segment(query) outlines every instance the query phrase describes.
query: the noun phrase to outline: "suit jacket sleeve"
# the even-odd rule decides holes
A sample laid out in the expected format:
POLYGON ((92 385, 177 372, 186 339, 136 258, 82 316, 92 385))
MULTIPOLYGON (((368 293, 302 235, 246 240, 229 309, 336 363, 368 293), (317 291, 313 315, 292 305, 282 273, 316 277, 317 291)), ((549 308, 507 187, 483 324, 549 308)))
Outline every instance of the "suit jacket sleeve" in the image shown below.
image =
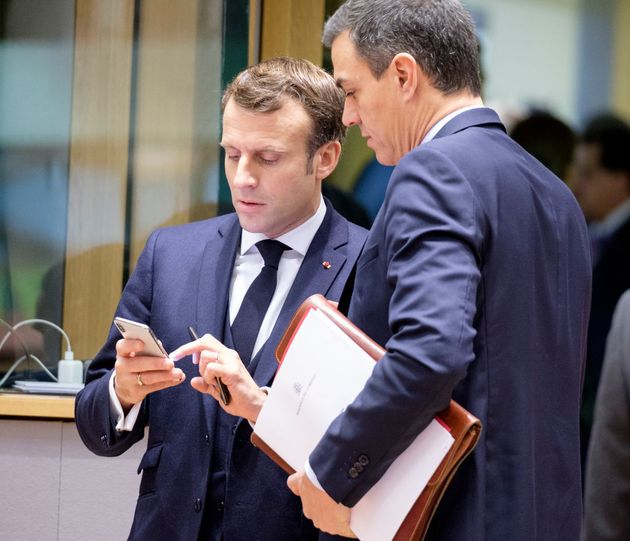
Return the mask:
POLYGON ((602 375, 597 396, 593 430, 588 454, 586 474, 584 540, 626 539, 630 537, 630 518, 627 511, 630 506, 630 291, 621 298, 613 320, 611 331, 608 337, 602 375))
POLYGON ((444 155, 426 148, 403 157, 392 176, 385 201, 366 242, 365 249, 359 261, 349 318, 376 340, 386 345, 387 353, 377 365, 365 388, 351 405, 332 424, 309 458, 311 466, 325 490, 336 500, 352 507, 383 474, 391 463, 429 423, 436 413, 448 405, 454 386, 464 377, 468 365, 474 359, 473 346, 477 291, 480 278, 480 235, 474 194, 463 174, 444 155), (361 464, 360 475, 354 477, 348 472, 357 462, 361 464))
MULTIPOLYGON (((139 416, 131 432, 119 432, 115 430, 115 422, 110 413, 108 384, 116 358, 116 342, 121 338, 116 328, 112 325, 107 341, 92 361, 87 374, 85 388, 77 394, 75 405, 75 419, 78 431, 85 445, 95 454, 103 456, 118 456, 143 437, 144 429, 148 418, 149 398, 144 400, 139 416)), ((153 268, 154 251, 160 231, 151 234, 143 251, 138 260, 137 265, 124 290, 115 314, 126 318, 149 324, 152 298, 153 268)))

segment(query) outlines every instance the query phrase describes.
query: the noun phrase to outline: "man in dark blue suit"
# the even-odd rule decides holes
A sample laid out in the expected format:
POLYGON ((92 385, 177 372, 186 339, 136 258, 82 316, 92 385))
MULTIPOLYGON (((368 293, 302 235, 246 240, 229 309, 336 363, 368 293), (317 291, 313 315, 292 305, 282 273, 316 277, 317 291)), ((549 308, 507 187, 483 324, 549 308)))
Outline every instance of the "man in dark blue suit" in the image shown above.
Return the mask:
POLYGON ((381 164, 397 165, 359 261, 349 312, 350 319, 388 349, 359 396, 332 424, 310 456, 305 468, 288 479, 291 487, 302 499, 304 511, 321 530, 347 534, 350 509, 380 478, 392 462, 453 398, 481 419, 484 428, 478 446, 456 474, 429 528, 427 539, 478 541, 574 540, 579 538, 581 511, 579 412, 591 286, 589 244, 585 221, 576 202, 566 185, 507 136, 496 113, 482 106, 476 40, 471 18, 457 0, 348 0, 326 23, 323 42, 332 48, 333 73, 346 95, 343 123, 358 126, 381 164))
MULTIPOLYGON (((319 293, 338 300, 364 243, 365 230, 346 221, 321 197, 321 184, 337 164, 345 128, 342 123, 343 95, 330 75, 307 61, 279 58, 246 69, 229 86, 223 98, 223 138, 226 172, 236 213, 204 221, 156 230, 150 237, 121 298, 115 315, 149 324, 168 352, 189 341, 187 328, 192 325, 200 335, 208 333, 232 348, 238 337, 232 335, 231 326, 264 260, 259 241, 272 238, 285 244, 277 266, 277 285, 263 320, 256 329, 248 375, 260 386, 269 384, 275 372, 274 349, 295 310, 310 294, 319 293)), ((249 443, 250 424, 222 410, 195 380, 199 368, 189 362, 138 355, 143 343, 135 340, 121 340, 113 327, 107 341, 90 365, 86 386, 76 397, 76 424, 87 447, 101 456, 119 456, 148 433, 147 450, 139 466, 142 478, 130 539, 147 540, 161 539, 288 540, 317 538, 319 534, 301 512, 301 501, 287 489, 285 473, 249 443)))
POLYGON ((582 457, 584 462, 589 442, 596 396, 604 356, 606 340, 616 305, 621 296, 630 286, 630 127, 620 119, 611 115, 596 116, 589 122, 579 140, 574 157, 573 190, 588 222, 593 252, 593 273, 592 302, 589 323, 586 364, 581 415, 582 457))

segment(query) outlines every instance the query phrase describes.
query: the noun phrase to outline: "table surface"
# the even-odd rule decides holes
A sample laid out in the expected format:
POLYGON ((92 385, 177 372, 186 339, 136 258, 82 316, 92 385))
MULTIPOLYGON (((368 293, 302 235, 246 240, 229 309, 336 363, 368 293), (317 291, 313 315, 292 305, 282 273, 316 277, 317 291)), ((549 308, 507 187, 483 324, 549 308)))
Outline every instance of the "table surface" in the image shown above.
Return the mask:
POLYGON ((74 420, 74 396, 62 395, 26 394, 8 391, 6 392, 0 392, 0 417, 15 417, 47 419, 59 419, 74 420))

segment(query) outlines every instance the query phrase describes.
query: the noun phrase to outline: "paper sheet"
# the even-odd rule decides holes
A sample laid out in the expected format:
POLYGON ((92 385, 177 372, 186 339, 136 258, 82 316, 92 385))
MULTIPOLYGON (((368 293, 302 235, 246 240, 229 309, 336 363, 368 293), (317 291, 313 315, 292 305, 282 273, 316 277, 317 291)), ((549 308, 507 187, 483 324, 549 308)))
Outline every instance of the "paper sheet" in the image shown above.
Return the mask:
POLYGON ((317 310, 310 310, 287 352, 256 423, 256 433, 282 457, 294 469, 302 469, 307 457, 323 435, 330 424, 360 392, 374 367, 375 361, 348 338, 324 315, 317 310))

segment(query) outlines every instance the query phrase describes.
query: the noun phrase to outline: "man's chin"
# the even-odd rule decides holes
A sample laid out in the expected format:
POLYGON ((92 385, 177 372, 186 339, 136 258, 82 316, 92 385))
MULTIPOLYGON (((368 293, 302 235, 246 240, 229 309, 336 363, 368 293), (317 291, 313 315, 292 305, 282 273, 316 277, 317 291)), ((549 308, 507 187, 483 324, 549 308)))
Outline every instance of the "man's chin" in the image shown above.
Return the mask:
POLYGON ((393 166, 397 165, 398 161, 395 157, 388 153, 375 151, 375 155, 376 159, 381 165, 386 166, 393 166))

